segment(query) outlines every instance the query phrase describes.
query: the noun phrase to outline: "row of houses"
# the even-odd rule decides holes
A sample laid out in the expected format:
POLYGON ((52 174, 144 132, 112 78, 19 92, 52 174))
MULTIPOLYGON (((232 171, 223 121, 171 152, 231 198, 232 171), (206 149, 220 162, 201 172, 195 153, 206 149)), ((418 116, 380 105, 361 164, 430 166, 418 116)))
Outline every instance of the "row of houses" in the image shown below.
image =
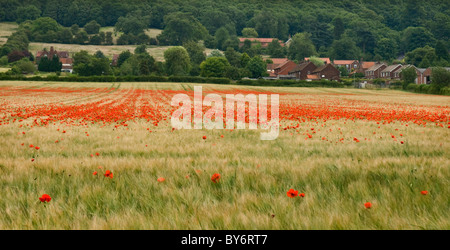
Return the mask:
POLYGON ((274 58, 271 59, 273 63, 267 65, 267 70, 270 76, 265 79, 294 79, 311 81, 318 80, 323 80, 321 79, 340 81, 340 71, 325 58, 323 66, 317 66, 308 59, 310 58, 305 58, 305 60, 298 64, 286 58, 274 58))
POLYGON ((311 81, 324 79, 340 81, 340 71, 337 69, 344 66, 350 74, 363 73, 366 79, 371 80, 380 78, 385 80, 387 83, 394 81, 401 80, 401 74, 402 70, 412 67, 415 69, 417 76, 415 82, 417 84, 429 84, 431 81, 431 68, 419 68, 413 65, 405 65, 399 64, 389 65, 385 63, 375 62, 368 62, 356 60, 336 60, 332 61, 328 58, 318 58, 324 62, 324 65, 317 67, 310 61, 310 58, 305 58, 302 62, 298 64, 286 58, 272 58, 272 63, 267 65, 267 71, 270 75, 265 79, 294 79, 311 81))

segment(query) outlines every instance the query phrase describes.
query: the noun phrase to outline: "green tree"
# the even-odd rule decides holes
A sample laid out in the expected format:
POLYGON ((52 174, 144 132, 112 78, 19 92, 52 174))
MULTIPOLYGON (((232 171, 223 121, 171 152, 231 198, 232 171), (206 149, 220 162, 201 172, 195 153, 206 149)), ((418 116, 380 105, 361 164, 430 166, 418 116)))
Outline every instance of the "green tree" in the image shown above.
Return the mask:
POLYGON ((17 8, 16 13, 17 18, 16 21, 17 23, 21 23, 27 20, 34 20, 40 17, 41 13, 41 11, 39 8, 34 5, 25 5, 27 6, 22 6, 17 8))
POLYGON ((68 44, 72 43, 73 37, 73 35, 70 28, 63 28, 57 32, 57 40, 62 43, 68 44))
POLYGON ((336 59, 347 60, 359 58, 359 48, 357 47, 355 42, 349 37, 345 35, 338 40, 333 41, 329 54, 331 58, 336 59))
POLYGON ((274 39, 271 43, 269 43, 267 51, 271 58, 282 58, 286 56, 286 51, 285 47, 282 47, 278 39, 274 39))
POLYGON ((401 73, 401 77, 403 81, 403 89, 407 89, 405 88, 409 85, 408 84, 414 83, 417 76, 416 69, 412 66, 402 70, 401 73))
POLYGON ((99 50, 97 50, 94 55, 94 57, 99 58, 105 58, 105 56, 103 52, 99 50))
POLYGON ((266 75, 267 73, 267 67, 266 63, 262 58, 258 56, 253 56, 255 57, 251 58, 246 67, 250 72, 252 78, 259 78, 266 75))
POLYGON ((189 55, 191 62, 192 65, 199 65, 205 60, 206 60, 205 52, 205 48, 202 43, 192 41, 188 41, 182 46, 185 48, 189 55))
POLYGON ((117 65, 118 66, 120 67, 126 60, 132 56, 132 53, 131 52, 127 50, 128 51, 124 51, 119 54, 117 65))
POLYGON ((206 29, 197 19, 190 15, 178 12, 169 14, 165 17, 165 21, 166 25, 162 33, 157 37, 160 43, 168 45, 181 45, 190 40, 195 41, 203 40, 208 35, 208 31, 206 29))
POLYGON ((339 40, 344 33, 345 30, 344 23, 341 17, 337 16, 339 17, 334 18, 332 23, 334 27, 333 28, 333 36, 334 40, 339 40))
POLYGON ((15 67, 17 67, 19 72, 26 74, 31 74, 35 72, 36 70, 35 65, 31 62, 30 62, 28 58, 24 58, 22 59, 16 63, 15 67))
POLYGON ((427 45, 432 46, 435 44, 435 40, 433 35, 430 31, 423 27, 409 27, 402 32, 401 43, 401 47, 402 51, 406 53, 406 52, 411 51, 417 48, 424 47, 427 45))
POLYGON ((405 61, 410 64, 417 65, 415 66, 419 66, 421 65, 423 61, 425 61, 423 65, 421 66, 425 66, 428 65, 428 67, 434 64, 434 62, 437 58, 436 56, 435 49, 429 46, 426 46, 422 48, 416 48, 416 49, 412 51, 407 53, 405 57, 405 61))
POLYGON ((210 57, 205 60, 205 61, 201 63, 200 67, 201 71, 201 76, 206 77, 224 77, 226 69, 230 66, 230 65, 226 58, 224 57, 210 57))
POLYGON ((135 49, 134 53, 137 54, 147 53, 147 46, 144 44, 137 46, 135 49))
POLYGON ((225 41, 229 39, 230 36, 228 30, 224 27, 222 27, 218 29, 217 30, 214 37, 215 37, 216 47, 217 49, 224 50, 223 45, 225 41))
POLYGON ((108 45, 113 45, 113 43, 112 32, 106 32, 105 40, 105 44, 108 45))
POLYGON ((393 40, 389 38, 381 38, 377 43, 377 45, 374 52, 382 57, 383 59, 388 60, 395 58, 396 58, 398 50, 397 49, 397 43, 393 40))
POLYGON ((189 72, 191 67, 189 55, 185 48, 184 48, 180 46, 176 46, 168 49, 164 52, 164 56, 166 67, 166 71, 168 75, 187 75, 189 72))
POLYGON ((95 35, 91 37, 90 36, 89 43, 89 44, 96 45, 100 45, 102 42, 102 40, 100 36, 99 35, 95 35))
POLYGON ((242 55, 238 52, 233 49, 234 48, 229 47, 225 52, 225 56, 228 61, 229 62, 231 66, 238 68, 241 67, 241 59, 242 55))
POLYGON ((247 28, 249 27, 242 29, 242 36, 248 38, 257 38, 258 36, 258 32, 253 28, 247 28))
POLYGON ((316 52, 315 47, 310 38, 310 34, 306 33, 299 33, 293 36, 292 40, 288 49, 288 58, 292 60, 303 61, 305 57, 309 57, 316 54, 316 52))
POLYGON ((440 59, 443 59, 448 61, 450 59, 450 55, 448 50, 443 42, 444 41, 438 40, 436 44, 435 49, 436 56, 440 59))
POLYGON ((93 20, 89 22, 84 26, 84 30, 89 34, 98 34, 100 30, 101 26, 102 25, 98 24, 95 20, 93 20))
POLYGON ((91 57, 87 51, 85 50, 81 50, 73 55, 74 65, 75 66, 77 66, 79 64, 88 64, 90 61, 90 57, 91 57))
POLYGON ((433 85, 437 87, 438 91, 439 90, 445 87, 449 87, 450 85, 450 72, 444 68, 440 67, 434 67, 436 68, 432 68, 431 78, 432 82, 433 85))
POLYGON ((86 44, 87 41, 89 41, 89 37, 86 31, 82 30, 80 30, 75 36, 73 40, 73 42, 77 43, 78 44, 82 44, 80 45, 86 44))
POLYGON ((117 22, 115 26, 115 31, 118 32, 122 32, 126 34, 132 34, 137 35, 144 32, 144 30, 147 26, 143 20, 135 16, 130 16, 128 17, 120 17, 117 22))

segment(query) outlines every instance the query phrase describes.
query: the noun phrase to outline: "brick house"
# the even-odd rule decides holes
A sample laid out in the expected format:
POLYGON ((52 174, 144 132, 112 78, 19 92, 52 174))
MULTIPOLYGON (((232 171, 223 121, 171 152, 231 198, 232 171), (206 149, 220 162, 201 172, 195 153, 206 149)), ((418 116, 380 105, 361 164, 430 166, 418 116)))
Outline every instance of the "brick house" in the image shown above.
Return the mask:
POLYGON ((118 61, 119 55, 117 54, 113 54, 111 64, 111 66, 116 66, 118 65, 118 61))
POLYGON ((290 75, 294 75, 296 79, 305 80, 307 79, 307 76, 311 74, 317 67, 313 63, 309 61, 305 61, 296 66, 294 69, 289 72, 290 75))
POLYGON ((415 83, 418 84, 429 84, 431 81, 431 68, 418 68, 413 65, 404 65, 401 69, 400 71, 411 67, 414 67, 417 77, 416 75, 415 83))
MULTIPOLYGON (((244 44, 245 40, 250 40, 252 44, 260 43, 262 48, 267 48, 270 43, 277 38, 239 38, 239 47, 242 47, 244 44)), ((286 46, 284 45, 286 44, 277 39, 282 47, 286 46)))
POLYGON ((276 68, 282 64, 283 64, 289 60, 286 58, 271 58, 269 59, 273 62, 267 64, 267 72, 268 72, 270 77, 276 77, 275 73, 274 72, 275 68, 276 68))
POLYGON ((72 73, 73 71, 73 59, 71 58, 59 58, 59 59, 62 64, 62 66, 61 71, 63 72, 67 72, 72 73))
POLYGON ((373 79, 380 78, 381 76, 381 71, 383 71, 387 66, 386 64, 382 63, 380 64, 376 64, 365 71, 365 77, 368 79, 373 79))
POLYGON ((346 69, 349 73, 353 71, 358 69, 360 66, 360 64, 358 60, 334 60, 333 63, 334 66, 337 67, 342 67, 346 68, 346 69))
POLYGON ((39 62, 41 58, 46 57, 50 60, 56 55, 59 58, 69 58, 69 52, 67 51, 56 51, 52 45, 50 48, 50 52, 45 49, 42 51, 38 51, 36 54, 36 60, 37 64, 39 62))
POLYGON ((293 70, 297 65, 296 63, 290 60, 288 60, 274 68, 274 76, 279 79, 290 79, 294 77, 289 74, 289 72, 293 70))
POLYGON ((376 64, 376 62, 366 62, 361 60, 359 64, 359 68, 353 73, 361 73, 365 74, 365 70, 366 71, 370 68, 376 64))
POLYGON ((381 78, 390 79, 398 79, 400 78, 399 71, 402 67, 402 65, 400 64, 395 64, 397 65, 392 65, 388 66, 383 70, 381 72, 381 78))
POLYGON ((311 74, 307 76, 307 80, 323 80, 321 79, 328 80, 332 80, 339 81, 340 79, 340 71, 335 67, 331 64, 326 64, 317 68, 311 72, 311 74))
POLYGON ((62 64, 61 72, 68 72, 72 73, 73 69, 73 59, 69 57, 69 52, 67 51, 56 51, 53 46, 51 46, 49 51, 45 49, 42 51, 38 51, 36 54, 36 61, 35 59, 36 64, 39 64, 40 60, 45 57, 47 57, 50 61, 55 56, 57 56, 59 60, 62 64))

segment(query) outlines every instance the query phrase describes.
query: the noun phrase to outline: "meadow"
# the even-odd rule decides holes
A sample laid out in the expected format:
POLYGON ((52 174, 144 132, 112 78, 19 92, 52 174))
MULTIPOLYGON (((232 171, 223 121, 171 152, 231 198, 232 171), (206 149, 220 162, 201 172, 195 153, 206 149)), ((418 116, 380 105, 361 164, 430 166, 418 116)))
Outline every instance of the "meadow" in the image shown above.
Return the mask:
POLYGON ((366 90, 362 89, 255 87, 181 83, 70 83, 2 81, 0 85, 0 199, 0 229, 280 229, 450 229, 450 139, 450 97, 409 93, 393 90, 366 90), (174 108, 170 106, 171 98, 178 93, 192 94, 194 86, 202 86, 204 95, 211 93, 225 94, 280 93, 280 135, 275 141, 260 141, 260 130, 173 130, 169 121, 174 108), (289 189, 295 190, 299 193, 289 198, 289 189), (46 193, 52 198, 48 203, 43 197, 46 193), (220 178, 211 178, 218 173, 220 178))

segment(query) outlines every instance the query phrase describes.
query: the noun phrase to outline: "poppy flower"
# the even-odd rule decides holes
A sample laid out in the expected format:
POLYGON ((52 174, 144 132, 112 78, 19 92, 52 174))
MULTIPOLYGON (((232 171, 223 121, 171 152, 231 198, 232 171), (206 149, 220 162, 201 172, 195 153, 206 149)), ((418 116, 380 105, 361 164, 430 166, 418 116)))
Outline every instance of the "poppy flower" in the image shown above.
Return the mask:
POLYGON ((96 155, 97 156, 101 155, 97 152, 96 155))
POLYGON ((205 136, 203 136, 203 138, 205 141, 207 137, 205 136))
POLYGON ((372 206, 373 205, 369 202, 366 202, 364 205, 366 209, 370 209, 372 206))
POLYGON ((103 175, 106 177, 108 177, 112 179, 113 178, 113 174, 110 170, 106 170, 105 174, 103 175))
POLYGON ((165 180, 165 178, 161 177, 156 180, 159 182, 164 182, 165 180))
POLYGON ((96 170, 93 174, 94 176, 98 174, 96 170))
POLYGON ((305 198, 305 194, 304 193, 300 193, 299 196, 303 198, 304 196, 305 198))
POLYGON ((37 146, 36 145, 35 149, 38 150, 41 148, 37 146))
POLYGON ((215 183, 217 183, 219 180, 221 176, 219 175, 221 174, 215 173, 211 178, 211 180, 215 183))
POLYGON ((29 148, 30 146, 30 148, 34 148, 34 145, 30 144, 29 148))
POLYGON ((422 195, 427 195, 428 193, 428 191, 424 191, 426 190, 422 191, 421 192, 422 195))
POLYGON ((291 189, 287 192, 287 196, 291 198, 296 198, 294 197, 298 196, 298 191, 293 189, 291 189))
POLYGON ((51 197, 47 194, 43 194, 39 199, 40 201, 45 203, 46 201, 47 203, 51 201, 51 197))

